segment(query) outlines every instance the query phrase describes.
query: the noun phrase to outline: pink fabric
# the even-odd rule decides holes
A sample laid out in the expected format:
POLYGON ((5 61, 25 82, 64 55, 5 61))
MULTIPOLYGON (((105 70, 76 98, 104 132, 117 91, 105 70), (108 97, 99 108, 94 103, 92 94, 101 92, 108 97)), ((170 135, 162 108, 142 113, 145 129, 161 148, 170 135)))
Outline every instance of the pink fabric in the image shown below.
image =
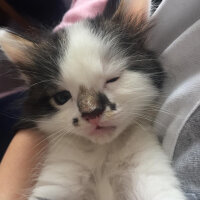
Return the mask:
POLYGON ((61 23, 54 29, 57 30, 64 27, 69 25, 86 18, 93 18, 98 14, 103 12, 103 8, 104 9, 107 2, 107 0, 73 0, 72 3, 70 10, 66 12, 61 22, 61 23))

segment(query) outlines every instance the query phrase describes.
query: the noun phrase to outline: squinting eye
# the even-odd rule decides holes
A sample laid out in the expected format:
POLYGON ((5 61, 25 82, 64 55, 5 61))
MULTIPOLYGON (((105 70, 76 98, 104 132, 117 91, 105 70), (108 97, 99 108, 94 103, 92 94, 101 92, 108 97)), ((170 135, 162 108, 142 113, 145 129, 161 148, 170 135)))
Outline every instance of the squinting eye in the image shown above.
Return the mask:
POLYGON ((120 77, 116 77, 111 79, 107 81, 105 82, 107 83, 111 83, 117 81, 119 78, 120 77))
POLYGON ((53 98, 56 104, 61 105, 65 104, 71 97, 71 95, 69 91, 65 90, 66 91, 62 91, 57 93, 53 96, 53 98))

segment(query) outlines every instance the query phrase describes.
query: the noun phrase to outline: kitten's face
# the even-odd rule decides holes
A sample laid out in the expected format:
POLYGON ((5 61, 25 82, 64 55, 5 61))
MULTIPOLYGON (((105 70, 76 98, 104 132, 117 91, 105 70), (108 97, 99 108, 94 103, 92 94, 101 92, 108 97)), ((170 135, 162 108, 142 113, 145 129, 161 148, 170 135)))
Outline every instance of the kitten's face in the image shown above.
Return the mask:
POLYGON ((138 118, 144 110, 157 96, 158 92, 153 82, 149 76, 142 71, 138 71, 127 70, 127 68, 136 64, 139 58, 136 53, 132 64, 119 47, 114 47, 117 40, 114 35, 111 41, 103 37, 92 32, 88 23, 79 23, 68 28, 63 39, 62 55, 58 60, 59 74, 56 78, 54 84, 56 89, 54 93, 61 92, 59 98, 63 98, 63 103, 58 101, 57 96, 50 98, 50 104, 57 109, 52 115, 42 119, 38 125, 42 130, 52 134, 56 132, 60 133, 64 132, 67 134, 74 134, 85 137, 94 142, 100 143, 109 142, 118 135, 138 118))
POLYGON ((45 40, 33 47, 29 46, 25 64, 20 61, 16 62, 19 66, 31 86, 28 98, 25 103, 26 115, 43 131, 49 134, 59 135, 62 134, 75 135, 83 137, 100 144, 112 141, 115 138, 133 123, 138 123, 137 121, 142 115, 145 109, 155 101, 163 82, 162 70, 153 53, 145 49, 144 45, 141 41, 144 33, 140 33, 140 30, 135 30, 128 25, 124 27, 114 20, 108 20, 98 16, 95 20, 89 20, 75 24, 58 33, 54 33, 50 38, 45 40))

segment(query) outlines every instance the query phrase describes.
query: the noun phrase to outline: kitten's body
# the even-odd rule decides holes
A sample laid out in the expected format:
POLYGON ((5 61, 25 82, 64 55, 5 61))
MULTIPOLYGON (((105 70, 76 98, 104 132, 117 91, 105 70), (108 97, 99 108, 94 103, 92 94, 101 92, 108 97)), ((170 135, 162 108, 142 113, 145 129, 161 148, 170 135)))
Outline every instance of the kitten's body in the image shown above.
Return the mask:
POLYGON ((52 200, 139 200, 183 200, 184 198, 178 188, 178 183, 170 167, 170 164, 160 148, 156 138, 152 133, 152 127, 147 124, 141 124, 145 127, 132 126, 110 144, 106 144, 98 146, 88 141, 79 140, 73 137, 67 136, 60 141, 58 148, 52 147, 48 155, 38 182, 30 200, 35 200, 39 197, 52 200))
POLYGON ((49 150, 36 185, 30 195, 29 200, 153 200, 185 200, 180 190, 167 158, 162 151, 153 133, 152 122, 154 118, 153 113, 157 109, 156 102, 161 92, 165 74, 154 53, 148 50, 145 45, 145 41, 149 27, 147 21, 149 9, 147 0, 122 0, 116 12, 116 0, 110 0, 103 14, 92 20, 87 20, 75 24, 57 33, 52 34, 39 42, 28 41, 4 30, 0 31, 0 44, 10 60, 16 63, 30 86, 29 94, 25 103, 25 125, 43 131, 49 139, 49 150))

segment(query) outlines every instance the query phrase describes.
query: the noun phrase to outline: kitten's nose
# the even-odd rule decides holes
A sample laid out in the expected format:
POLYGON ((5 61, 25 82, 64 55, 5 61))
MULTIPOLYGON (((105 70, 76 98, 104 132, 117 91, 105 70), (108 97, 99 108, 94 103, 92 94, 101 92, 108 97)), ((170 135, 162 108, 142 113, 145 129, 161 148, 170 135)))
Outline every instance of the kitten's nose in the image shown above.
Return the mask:
POLYGON ((92 89, 90 89, 90 90, 84 87, 80 87, 80 89, 78 97, 78 102, 77 102, 79 110, 83 118, 89 122, 94 123, 92 122, 96 123, 97 120, 93 120, 95 119, 99 119, 100 117, 103 113, 106 107, 107 99, 105 95, 99 92, 97 92, 92 89))

